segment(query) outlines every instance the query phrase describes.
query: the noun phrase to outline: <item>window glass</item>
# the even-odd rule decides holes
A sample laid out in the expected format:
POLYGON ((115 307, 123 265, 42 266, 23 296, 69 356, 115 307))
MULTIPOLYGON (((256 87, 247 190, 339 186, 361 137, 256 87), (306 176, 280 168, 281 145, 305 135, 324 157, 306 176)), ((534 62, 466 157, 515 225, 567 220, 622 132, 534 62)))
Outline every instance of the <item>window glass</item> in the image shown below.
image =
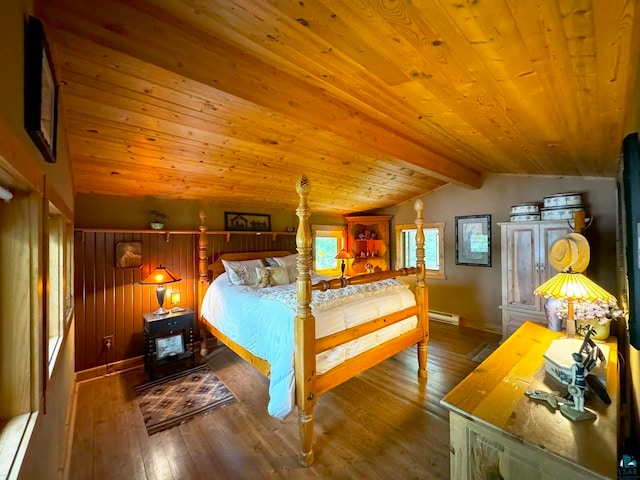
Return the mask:
POLYGON ((314 272, 329 276, 336 276, 340 274, 340 266, 339 261, 335 258, 340 250, 344 247, 344 227, 332 225, 317 225, 312 226, 313 238, 313 250, 314 272))
POLYGON ((65 310, 64 269, 65 248, 64 235, 65 220, 61 214, 49 213, 49 229, 48 236, 49 240, 48 251, 47 308, 48 350, 49 374, 51 375, 64 333, 65 310))
POLYGON ((335 257, 338 253, 338 244, 339 239, 335 237, 328 237, 318 236, 316 239, 314 252, 315 264, 315 270, 319 270, 336 269, 338 261, 335 257))
MULTIPOLYGON (((444 260, 443 241, 444 223, 431 223, 423 225, 423 231, 425 238, 425 272, 427 276, 444 278, 444 260)), ((396 225, 396 239, 398 247, 398 254, 397 263, 398 267, 413 267, 417 265, 416 250, 416 236, 417 230, 415 225, 396 225)))

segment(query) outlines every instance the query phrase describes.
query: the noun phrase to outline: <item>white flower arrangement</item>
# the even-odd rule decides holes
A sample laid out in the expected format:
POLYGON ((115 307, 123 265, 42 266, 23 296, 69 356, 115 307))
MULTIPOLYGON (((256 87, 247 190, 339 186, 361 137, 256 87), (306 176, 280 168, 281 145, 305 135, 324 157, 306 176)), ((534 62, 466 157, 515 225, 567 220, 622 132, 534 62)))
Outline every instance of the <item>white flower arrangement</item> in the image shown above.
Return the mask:
MULTIPOLYGON (((579 302, 574 302, 573 306, 574 310, 574 320, 592 321, 596 320, 599 324, 603 325, 615 320, 624 316, 624 311, 620 309, 616 300, 610 303, 591 302, 587 301, 579 302)), ((562 320, 566 320, 568 315, 568 305, 566 301, 562 301, 557 308, 557 313, 562 320)))

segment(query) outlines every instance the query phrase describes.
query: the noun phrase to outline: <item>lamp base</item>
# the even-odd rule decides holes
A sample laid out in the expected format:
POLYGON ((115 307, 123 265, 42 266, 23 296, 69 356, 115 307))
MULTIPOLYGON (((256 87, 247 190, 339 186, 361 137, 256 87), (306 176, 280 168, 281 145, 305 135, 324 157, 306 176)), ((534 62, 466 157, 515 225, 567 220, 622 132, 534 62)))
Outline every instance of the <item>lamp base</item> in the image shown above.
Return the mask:
POLYGON ((171 311, 172 313, 177 312, 181 312, 186 311, 186 308, 184 307, 175 307, 171 309, 171 311))
POLYGON ((152 312, 152 315, 156 315, 157 316, 161 315, 165 315, 169 313, 169 310, 165 309, 162 307, 161 307, 156 310, 157 311, 152 312))

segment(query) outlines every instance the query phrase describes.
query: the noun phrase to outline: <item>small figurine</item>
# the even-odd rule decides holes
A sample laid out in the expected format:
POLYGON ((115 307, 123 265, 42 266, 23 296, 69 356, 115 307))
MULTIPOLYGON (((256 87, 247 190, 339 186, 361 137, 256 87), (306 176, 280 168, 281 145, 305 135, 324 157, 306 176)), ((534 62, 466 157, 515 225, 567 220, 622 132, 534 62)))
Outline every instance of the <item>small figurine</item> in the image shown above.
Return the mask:
POLYGON ((526 396, 534 400, 538 400, 546 402, 547 406, 554 412, 558 408, 560 403, 564 403, 566 401, 564 399, 555 393, 548 392, 541 390, 528 390, 524 392, 526 396))
POLYGON ((266 268, 262 268, 260 269, 259 270, 259 281, 255 288, 259 288, 258 289, 269 287, 274 285, 274 283, 271 277, 270 276, 270 272, 266 268))
POLYGON ((573 406, 563 405, 559 409, 564 416, 573 421, 578 421, 596 419, 596 414, 584 409, 584 396, 587 385, 586 377, 589 373, 585 365, 585 359, 582 354, 576 352, 571 355, 575 363, 571 367, 571 379, 568 387, 568 391, 573 400, 573 406))

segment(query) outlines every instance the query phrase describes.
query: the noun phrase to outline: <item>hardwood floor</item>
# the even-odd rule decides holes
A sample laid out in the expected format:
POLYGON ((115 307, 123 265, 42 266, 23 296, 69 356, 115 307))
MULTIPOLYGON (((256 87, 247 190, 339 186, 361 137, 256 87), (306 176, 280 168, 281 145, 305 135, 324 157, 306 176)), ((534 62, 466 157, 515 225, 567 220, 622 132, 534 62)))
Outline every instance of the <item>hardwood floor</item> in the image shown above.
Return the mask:
POLYGON ((148 380, 142 368, 78 384, 77 410, 69 473, 70 480, 101 479, 153 480, 178 479, 252 479, 272 478, 315 479, 449 479, 449 434, 448 411, 440 405, 440 399, 478 365, 465 357, 482 342, 499 342, 500 335, 432 322, 428 356, 428 381, 418 379, 416 348, 406 350, 321 396, 314 411, 316 463, 310 468, 302 468, 297 461, 298 441, 296 411, 283 421, 270 417, 266 411, 268 382, 259 372, 224 347, 218 348, 206 362, 234 394, 236 403, 169 430, 148 437, 136 402, 133 387, 148 380))

